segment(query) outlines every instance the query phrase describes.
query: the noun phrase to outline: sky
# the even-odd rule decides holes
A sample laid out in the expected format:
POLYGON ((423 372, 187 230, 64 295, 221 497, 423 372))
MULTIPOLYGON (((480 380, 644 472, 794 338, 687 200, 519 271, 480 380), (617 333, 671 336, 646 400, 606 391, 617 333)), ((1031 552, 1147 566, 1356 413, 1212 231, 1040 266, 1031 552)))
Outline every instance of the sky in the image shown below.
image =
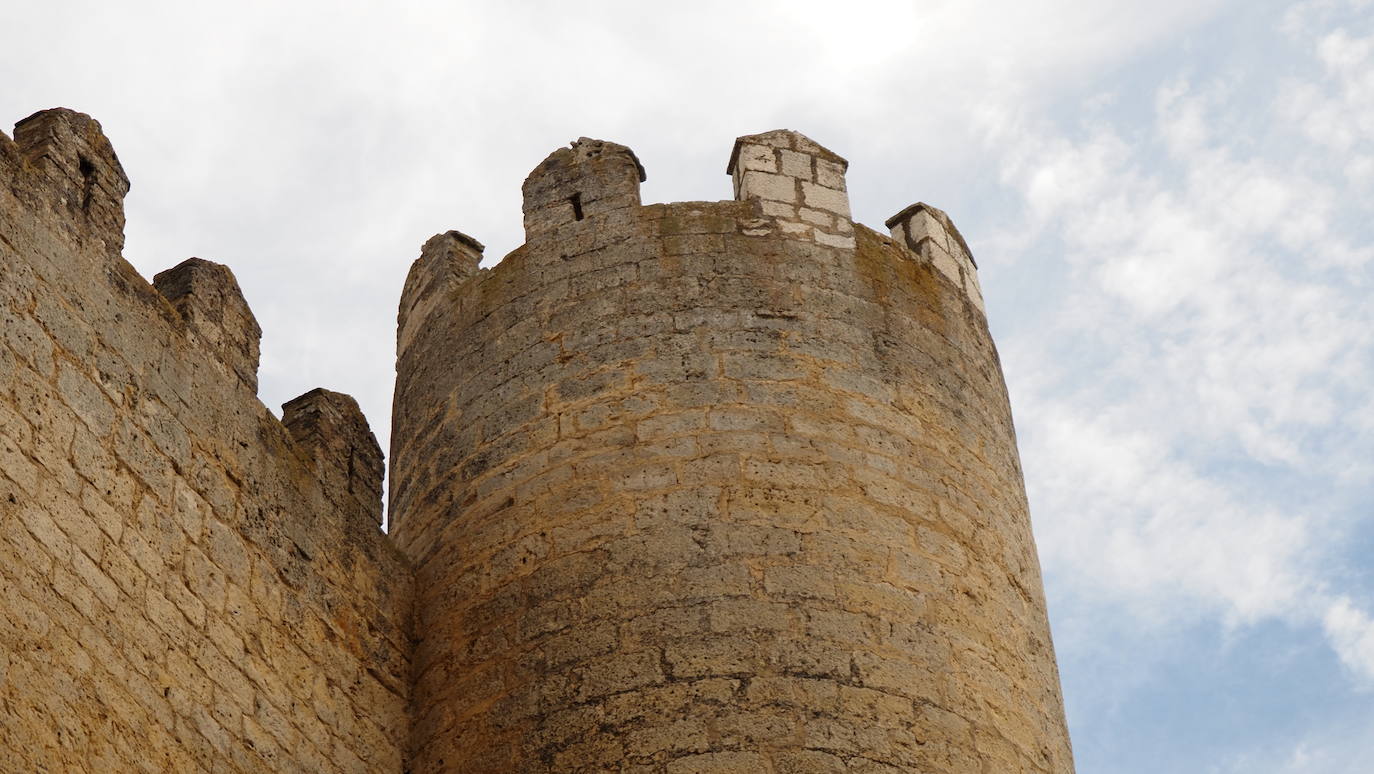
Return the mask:
POLYGON ((973 250, 1011 394, 1079 773, 1364 774, 1374 770, 1374 265, 1374 1, 1205 0, 990 2, 395 2, 9 2, 0 31, 0 120, 8 125, 44 107, 69 106, 100 119, 131 179, 125 256, 147 277, 192 255, 229 264, 263 328, 260 396, 271 408, 318 385, 353 394, 387 447, 397 302, 406 270, 429 235, 456 228, 486 243, 488 266, 521 243, 520 181, 549 152, 582 135, 629 144, 646 166, 645 202, 729 199, 726 160, 736 135, 795 128, 847 158, 854 218, 873 227, 918 199, 949 211, 973 250))

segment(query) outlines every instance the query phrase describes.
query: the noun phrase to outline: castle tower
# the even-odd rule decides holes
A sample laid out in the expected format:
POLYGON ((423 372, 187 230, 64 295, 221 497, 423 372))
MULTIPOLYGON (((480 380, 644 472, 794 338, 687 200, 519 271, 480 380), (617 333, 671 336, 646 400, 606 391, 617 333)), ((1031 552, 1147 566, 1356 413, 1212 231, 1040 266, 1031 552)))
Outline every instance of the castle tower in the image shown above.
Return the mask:
POLYGON ((729 160, 735 201, 640 205, 642 166, 626 147, 584 138, 550 155, 524 182, 526 243, 491 269, 478 269, 482 245, 455 231, 431 238, 412 268, 401 301, 391 483, 392 534, 415 566, 417 644, 413 660, 411 771, 420 772, 1071 772, 1072 763, 1009 406, 968 247, 943 211, 918 203, 889 220, 892 238, 851 222, 843 159, 793 131, 740 137, 729 160))

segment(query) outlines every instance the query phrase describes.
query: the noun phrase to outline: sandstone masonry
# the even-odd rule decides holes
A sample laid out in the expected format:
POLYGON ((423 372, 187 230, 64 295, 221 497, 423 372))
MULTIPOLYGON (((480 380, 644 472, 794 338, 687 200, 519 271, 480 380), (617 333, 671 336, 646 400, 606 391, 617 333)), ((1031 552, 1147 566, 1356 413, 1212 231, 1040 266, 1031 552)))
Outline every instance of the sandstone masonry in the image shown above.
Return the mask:
POLYGON ((26 118, 0 147, 0 771, 406 772, 958 772, 1072 772, 1072 763, 1005 386, 986 324, 972 253, 945 212, 919 203, 889 219, 890 237, 851 222, 843 159, 794 131, 741 136, 727 162, 735 200, 642 205, 643 166, 627 147, 584 138, 550 155, 523 184, 526 243, 489 270, 479 268, 484 246, 456 230, 430 238, 411 268, 400 303, 390 485, 391 535, 379 532, 382 454, 351 397, 318 389, 287 403, 278 422, 255 397, 259 329, 228 268, 195 258, 144 282, 120 256, 126 178, 96 122, 61 109, 26 118))
POLYGON ((120 257, 126 177, 96 122, 76 112, 55 109, 18 123, 14 141, 0 133, 0 503, 0 772, 400 772, 406 755, 411 585, 410 565, 379 530, 382 454, 352 399, 315 391, 289 403, 280 422, 255 398, 259 329, 227 267, 194 258, 146 282, 120 257))

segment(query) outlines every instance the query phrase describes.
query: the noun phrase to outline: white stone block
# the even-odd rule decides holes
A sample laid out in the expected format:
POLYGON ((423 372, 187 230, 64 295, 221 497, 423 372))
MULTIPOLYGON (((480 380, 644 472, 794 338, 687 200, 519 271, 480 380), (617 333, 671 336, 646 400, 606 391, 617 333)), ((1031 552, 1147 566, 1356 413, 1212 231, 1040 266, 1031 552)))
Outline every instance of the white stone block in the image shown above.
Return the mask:
POLYGON ((751 144, 745 144, 741 146, 735 169, 743 171, 760 171, 774 173, 778 171, 778 167, 774 149, 766 146, 751 144))
POLYGON ((964 272, 964 276, 966 285, 969 289, 971 294, 977 293, 981 297, 981 286, 979 280, 977 271, 970 261, 964 272))
POLYGON ((822 211, 803 207, 799 212, 801 220, 812 223, 827 229, 831 229, 833 221, 832 215, 822 211))
POLYGON ((845 175, 844 167, 838 163, 823 159, 816 159, 816 182, 823 186, 839 190, 846 190, 845 175))
POLYGON ((789 150, 779 150, 781 161, 781 173, 807 181, 813 180, 812 163, 812 157, 808 155, 789 150))
POLYGON ((975 281, 966 286, 967 293, 970 300, 973 305, 981 314, 986 315, 983 297, 975 281))
POLYGON ((966 278, 976 275, 972 262, 964 252, 958 248, 957 240, 950 240, 955 243, 951 245, 952 249, 951 256, 960 268, 961 277, 966 278))
POLYGON ((767 201, 761 201, 762 213, 767 216, 792 220, 797 220, 797 209, 795 205, 781 202, 767 201))
POLYGON ((943 250, 949 251, 949 242, 943 225, 933 214, 926 210, 920 210, 912 215, 907 221, 910 238, 914 244, 927 237, 943 250))
POLYGON ((836 235, 823 232, 818 230, 814 236, 817 243, 830 246, 844 248, 855 248, 856 242, 853 236, 836 235))
POLYGON ((931 260, 935 267, 959 288, 964 287, 958 264, 948 252, 940 247, 932 245, 930 249, 931 260))
POLYGON ((786 234, 799 235, 808 235, 812 231, 812 227, 804 223, 784 221, 779 221, 778 224, 781 230, 786 234))
POLYGON ((848 198, 845 192, 806 182, 801 183, 804 199, 804 203, 808 206, 826 210, 844 216, 847 220, 850 216, 850 211, 848 198))
POLYGON ((767 200, 790 202, 797 202, 796 179, 789 177, 757 171, 746 171, 743 176, 738 198, 745 199, 756 197, 767 200))

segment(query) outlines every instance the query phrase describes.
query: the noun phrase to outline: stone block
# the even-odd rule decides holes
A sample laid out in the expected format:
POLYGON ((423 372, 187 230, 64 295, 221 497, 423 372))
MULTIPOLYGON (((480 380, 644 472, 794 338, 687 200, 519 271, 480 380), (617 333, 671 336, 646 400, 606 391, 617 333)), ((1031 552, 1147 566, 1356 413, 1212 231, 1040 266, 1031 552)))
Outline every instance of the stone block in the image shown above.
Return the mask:
POLYGON ((742 171, 760 171, 775 174, 779 172, 778 161, 774 148, 764 145, 747 144, 741 146, 738 158, 738 169, 742 171))
POLYGON ((778 150, 781 174, 812 182, 814 178, 812 167, 813 163, 813 156, 789 150, 778 150))
POLYGON ((737 201, 755 198, 778 202, 795 203, 799 201, 796 179, 788 176, 752 171, 748 171, 743 174, 736 196, 737 201))
POLYGON ((796 220, 798 216, 798 210, 796 205, 790 202, 768 201, 761 201, 761 206, 763 214, 770 217, 792 220, 796 220))
POLYGON ((853 249, 856 245, 856 239, 852 236, 831 234, 818 230, 815 234, 814 238, 818 244, 847 249, 853 249))
POLYGON ((807 182, 802 182, 803 201, 806 206, 829 211, 847 219, 850 215, 849 201, 847 195, 844 191, 830 188, 807 182))
POLYGON ((838 162, 826 159, 817 159, 815 180, 819 185, 836 190, 846 190, 846 182, 845 177, 846 165, 838 162))
POLYGON ((923 251, 937 270, 952 282, 956 287, 963 288, 964 282, 958 264, 952 256, 942 248, 931 243, 923 251))

